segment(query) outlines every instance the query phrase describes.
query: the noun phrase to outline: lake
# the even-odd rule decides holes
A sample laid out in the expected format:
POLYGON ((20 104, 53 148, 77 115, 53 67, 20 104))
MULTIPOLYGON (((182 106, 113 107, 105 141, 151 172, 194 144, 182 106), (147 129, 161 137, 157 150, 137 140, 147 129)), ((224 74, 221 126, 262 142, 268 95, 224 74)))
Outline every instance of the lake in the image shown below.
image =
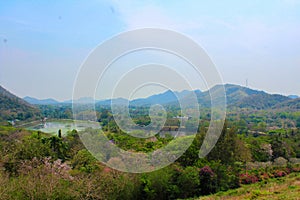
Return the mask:
MULTIPOLYGON (((45 122, 39 121, 37 122, 33 122, 29 124, 22 125, 21 127, 25 128, 29 130, 34 130, 39 131, 37 130, 44 132, 44 133, 57 134, 59 129, 62 131, 62 135, 66 135, 68 131, 72 131, 74 129, 78 131, 81 131, 87 129, 85 128, 90 128, 99 129, 100 127, 99 123, 90 121, 81 121, 77 120, 76 123, 76 127, 74 121, 75 120, 61 120, 56 119, 52 120, 48 120, 45 122)), ((161 137, 165 137, 166 135, 167 134, 173 137, 183 136, 187 134, 186 133, 181 131, 163 131, 159 133, 161 137)))
POLYGON ((58 130, 61 129, 62 133, 62 135, 65 135, 68 131, 72 131, 74 129, 78 130, 76 131, 81 131, 87 128, 98 128, 100 127, 99 123, 95 122, 83 121, 76 121, 76 126, 73 120, 48 120, 50 121, 42 122, 36 122, 22 126, 23 127, 29 130, 38 130, 46 133, 50 133, 54 134, 58 133, 58 130))

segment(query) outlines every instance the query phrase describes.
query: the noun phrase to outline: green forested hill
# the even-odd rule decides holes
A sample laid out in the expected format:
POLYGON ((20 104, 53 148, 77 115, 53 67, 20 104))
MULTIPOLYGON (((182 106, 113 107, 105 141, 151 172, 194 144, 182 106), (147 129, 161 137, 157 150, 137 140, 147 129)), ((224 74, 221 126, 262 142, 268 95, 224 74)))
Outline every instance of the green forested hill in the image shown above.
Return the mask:
POLYGON ((40 114, 39 109, 31 105, 22 99, 14 95, 5 89, 1 86, 0 87, 0 121, 7 120, 12 120, 16 119, 23 120, 35 117, 38 117, 40 114))
POLYGON ((293 99, 286 101, 283 102, 275 105, 273 108, 275 109, 289 111, 299 111, 300 109, 300 98, 295 98, 297 99, 293 99))
MULTIPOLYGON (((211 93, 216 93, 224 88, 226 95, 226 99, 227 105, 229 109, 234 108, 232 109, 239 108, 245 108, 253 110, 259 110, 276 109, 284 106, 285 109, 289 109, 291 104, 293 105, 292 108, 299 109, 297 102, 299 102, 299 99, 295 99, 291 100, 289 97, 277 94, 270 94, 263 91, 256 90, 245 87, 239 85, 229 84, 223 85, 217 85, 211 88, 210 90, 202 92, 198 91, 194 91, 196 95, 201 108, 210 108, 211 98, 211 93)), ((192 94, 191 96, 192 91, 184 91, 180 97, 183 101, 190 101, 192 94)), ((165 100, 168 96, 170 92, 166 92, 156 96, 160 96, 162 100, 161 102, 159 98, 156 103, 160 103, 165 104, 166 100, 165 100)), ((167 104, 176 105, 175 99, 174 101, 168 101, 167 104)), ((143 100, 144 104, 149 99, 153 97, 148 98, 143 100)))
POLYGON ((265 109, 269 109, 277 105, 290 100, 289 98, 281 95, 273 95, 265 93, 259 93, 261 94, 257 94, 251 95, 241 99, 241 100, 234 105, 240 108, 247 108, 260 110, 265 109))

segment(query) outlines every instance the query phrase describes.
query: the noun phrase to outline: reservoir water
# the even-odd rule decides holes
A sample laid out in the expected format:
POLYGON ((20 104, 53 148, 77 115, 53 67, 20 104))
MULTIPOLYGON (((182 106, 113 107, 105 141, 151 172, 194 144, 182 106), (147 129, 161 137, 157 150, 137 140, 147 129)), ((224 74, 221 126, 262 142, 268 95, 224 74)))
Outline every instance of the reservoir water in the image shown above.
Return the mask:
POLYGON ((95 122, 85 121, 76 121, 76 123, 72 120, 50 120, 48 121, 42 122, 37 122, 25 125, 23 127, 29 130, 38 130, 47 133, 57 134, 58 130, 61 130, 63 135, 64 135, 69 131, 75 130, 80 131, 81 131, 87 128, 93 128, 95 129, 100 128, 100 127, 99 123, 95 122))

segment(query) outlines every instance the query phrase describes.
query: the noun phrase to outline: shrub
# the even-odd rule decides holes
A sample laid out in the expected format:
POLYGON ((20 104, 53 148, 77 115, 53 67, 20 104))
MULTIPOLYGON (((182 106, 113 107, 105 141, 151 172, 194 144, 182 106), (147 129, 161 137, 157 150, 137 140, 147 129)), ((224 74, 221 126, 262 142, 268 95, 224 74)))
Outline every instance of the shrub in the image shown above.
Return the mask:
POLYGON ((244 173, 246 174, 241 174, 240 177, 240 183, 243 184, 250 184, 255 183, 259 181, 259 178, 257 176, 249 174, 250 173, 244 173))
POLYGON ((287 160, 286 159, 282 157, 279 157, 275 159, 273 164, 276 166, 286 166, 287 164, 287 160))
POLYGON ((199 170, 195 167, 186 167, 180 174, 177 179, 178 184, 180 191, 181 194, 180 195, 181 198, 186 198, 190 197, 197 196, 200 194, 200 187, 199 189, 200 183, 199 170))
POLYGON ((265 172, 261 173, 261 174, 259 178, 262 182, 263 181, 266 180, 270 178, 269 174, 265 172))
POLYGON ((216 178, 215 174, 209 166, 203 166, 205 167, 201 168, 199 173, 200 177, 200 182, 201 194, 205 195, 215 193, 217 189, 216 178))
POLYGON ((282 170, 275 170, 274 175, 275 178, 282 177, 286 176, 287 174, 288 173, 282 170))
POLYGON ((179 192, 179 189, 174 179, 175 179, 176 175, 177 174, 175 170, 170 166, 147 174, 143 174, 141 178, 143 190, 142 198, 145 199, 173 199, 177 197, 179 192))

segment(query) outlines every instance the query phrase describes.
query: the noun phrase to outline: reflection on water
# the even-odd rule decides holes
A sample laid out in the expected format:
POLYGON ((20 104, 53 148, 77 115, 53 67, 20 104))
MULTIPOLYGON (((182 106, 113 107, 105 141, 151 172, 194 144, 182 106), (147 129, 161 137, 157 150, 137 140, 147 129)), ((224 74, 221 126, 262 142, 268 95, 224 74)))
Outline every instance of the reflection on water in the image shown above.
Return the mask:
POLYGON ((98 123, 94 122, 76 122, 76 126, 75 123, 72 121, 68 121, 62 120, 64 121, 51 121, 43 122, 26 127, 26 129, 33 130, 38 130, 47 133, 57 133, 59 129, 61 130, 63 135, 70 131, 74 130, 81 131, 87 128, 98 128, 100 127, 98 123))
MULTIPOLYGON (((99 129, 100 125, 99 124, 95 122, 83 121, 76 121, 76 126, 73 121, 67 120, 63 120, 59 121, 50 121, 37 123, 33 125, 27 126, 24 128, 31 130, 38 130, 46 133, 50 133, 54 134, 58 133, 59 128, 61 130, 63 135, 64 135, 69 131, 75 130, 80 131, 84 130, 87 128, 99 129)), ((172 137, 176 137, 188 135, 184 132, 180 131, 162 131, 158 133, 161 137, 165 137, 168 135, 172 137)))

